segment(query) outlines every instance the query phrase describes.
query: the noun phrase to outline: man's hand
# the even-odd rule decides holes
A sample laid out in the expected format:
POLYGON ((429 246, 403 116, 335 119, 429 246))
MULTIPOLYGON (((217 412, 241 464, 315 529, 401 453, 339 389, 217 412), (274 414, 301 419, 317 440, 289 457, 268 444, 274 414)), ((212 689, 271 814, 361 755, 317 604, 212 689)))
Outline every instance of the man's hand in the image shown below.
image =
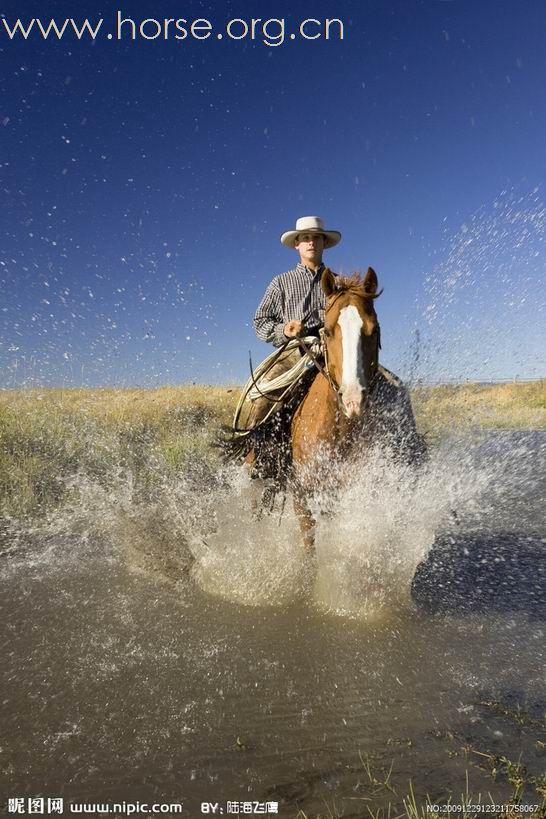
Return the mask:
POLYGON ((304 327, 303 326, 303 322, 299 320, 293 320, 284 325, 283 331, 284 335, 288 338, 294 338, 299 336, 303 334, 304 327))

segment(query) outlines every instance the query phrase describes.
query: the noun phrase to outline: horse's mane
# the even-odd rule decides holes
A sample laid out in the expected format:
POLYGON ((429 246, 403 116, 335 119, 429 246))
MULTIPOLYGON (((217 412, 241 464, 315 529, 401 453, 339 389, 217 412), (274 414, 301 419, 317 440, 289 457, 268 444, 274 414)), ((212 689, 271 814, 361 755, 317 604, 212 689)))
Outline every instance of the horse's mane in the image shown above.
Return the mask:
POLYGON ((365 287, 364 280, 361 275, 356 272, 349 276, 336 276, 335 287, 337 292, 353 294, 361 297, 363 296, 369 299, 378 297, 382 291, 375 293, 373 293, 365 287))

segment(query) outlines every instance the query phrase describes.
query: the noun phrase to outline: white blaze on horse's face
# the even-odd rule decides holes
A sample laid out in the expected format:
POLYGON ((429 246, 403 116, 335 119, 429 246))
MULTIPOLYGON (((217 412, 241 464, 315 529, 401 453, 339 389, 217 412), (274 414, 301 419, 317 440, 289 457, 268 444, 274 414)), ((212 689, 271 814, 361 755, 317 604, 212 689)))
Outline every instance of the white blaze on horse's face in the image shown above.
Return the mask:
POLYGON ((343 353, 342 370, 342 377, 340 387, 343 409, 349 418, 360 414, 364 385, 365 381, 362 358, 362 352, 361 333, 363 325, 363 320, 357 308, 352 304, 341 309, 338 322, 342 332, 342 349, 343 353))

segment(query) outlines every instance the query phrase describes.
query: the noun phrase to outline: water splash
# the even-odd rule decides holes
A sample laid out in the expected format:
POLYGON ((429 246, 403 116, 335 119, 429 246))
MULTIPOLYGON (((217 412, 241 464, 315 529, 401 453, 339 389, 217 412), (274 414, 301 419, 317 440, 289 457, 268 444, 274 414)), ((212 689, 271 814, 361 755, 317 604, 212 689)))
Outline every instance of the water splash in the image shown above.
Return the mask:
POLYGON ((12 519, 4 534, 12 552, 2 565, 2 577, 8 578, 24 564, 39 573, 63 571, 94 560, 119 560, 120 555, 128 567, 184 584, 191 564, 191 578, 206 592, 243 606, 284 606, 304 596, 310 605, 341 615, 373 620, 387 616, 390 612, 411 607, 410 590, 417 566, 425 559, 438 536, 453 531, 456 537, 466 532, 540 528, 536 515, 545 489, 542 476, 546 473, 546 439, 539 433, 475 433, 445 440, 432 449, 430 462, 417 474, 379 449, 370 450, 358 465, 343 468, 329 480, 336 492, 325 491, 315 498, 313 509, 317 522, 317 561, 313 567, 306 558, 289 496, 282 514, 279 506, 268 516, 260 508, 261 487, 240 468, 218 469, 214 481, 201 477, 198 463, 182 475, 163 470, 159 456, 150 447, 144 483, 152 486, 153 492, 143 492, 143 477, 116 463, 103 482, 83 472, 66 479, 70 497, 61 510, 30 526, 12 519))
POLYGON ((454 232, 446 225, 446 247, 437 253, 442 258, 426 276, 418 306, 420 331, 411 354, 412 380, 490 380, 512 378, 535 378, 543 376, 546 369, 542 339, 545 327, 544 272, 546 268, 546 209, 538 188, 525 196, 506 190, 489 206, 480 208, 454 232))
POLYGON ((245 605, 281 605, 297 597, 301 593, 305 572, 305 558, 299 544, 299 529, 290 504, 269 514, 264 513, 261 504, 262 486, 250 480, 244 468, 234 468, 226 473, 227 481, 222 490, 215 495, 200 499, 201 507, 200 519, 187 534, 192 552, 196 562, 193 569, 193 577, 204 590, 245 605))
MULTIPOLYGON (((367 454, 359 466, 352 465, 348 477, 340 468, 336 498, 329 491, 315 497, 313 509, 317 522, 317 558, 309 601, 336 614, 375 619, 396 610, 411 607, 410 592, 412 579, 420 562, 425 559, 440 532, 453 532, 458 538, 464 531, 490 531, 501 524, 504 530, 511 524, 505 510, 517 510, 520 499, 533 499, 540 491, 540 471, 536 469, 537 457, 546 462, 546 443, 532 436, 518 439, 496 434, 447 440, 432 452, 430 462, 419 474, 397 463, 379 448, 367 454)), ((233 470, 220 496, 202 500, 200 519, 193 519, 193 531, 187 533, 195 560, 193 576, 206 591, 245 605, 281 605, 303 594, 309 579, 297 521, 288 502, 283 514, 259 515, 259 492, 242 470, 233 470)))

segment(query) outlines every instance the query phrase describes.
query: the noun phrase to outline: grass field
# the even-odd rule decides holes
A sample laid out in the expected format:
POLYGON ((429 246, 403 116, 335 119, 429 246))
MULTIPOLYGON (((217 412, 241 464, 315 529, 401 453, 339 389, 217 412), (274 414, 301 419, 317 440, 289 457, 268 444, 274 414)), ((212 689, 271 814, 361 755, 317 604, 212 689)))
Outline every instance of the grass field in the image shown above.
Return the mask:
MULTIPOLYGON (((141 497, 152 496, 157 482, 171 479, 184 472, 202 480, 212 477, 219 463, 219 452, 211 445, 222 424, 229 424, 238 396, 238 388, 206 386, 167 386, 155 390, 133 389, 41 389, 4 391, 0 393, 0 515, 5 519, 35 518, 46 514, 64 501, 69 493, 71 476, 83 476, 106 488, 119 473, 129 475, 141 497)), ((428 433, 430 441, 470 428, 540 429, 546 427, 546 380, 522 384, 445 386, 414 389, 412 397, 419 429, 428 433)))
POLYGON ((523 383, 485 384, 445 385, 428 388, 417 388, 412 393, 412 400, 419 427, 423 431, 442 436, 450 431, 478 427, 486 429, 544 429, 546 425, 546 379, 523 383))

